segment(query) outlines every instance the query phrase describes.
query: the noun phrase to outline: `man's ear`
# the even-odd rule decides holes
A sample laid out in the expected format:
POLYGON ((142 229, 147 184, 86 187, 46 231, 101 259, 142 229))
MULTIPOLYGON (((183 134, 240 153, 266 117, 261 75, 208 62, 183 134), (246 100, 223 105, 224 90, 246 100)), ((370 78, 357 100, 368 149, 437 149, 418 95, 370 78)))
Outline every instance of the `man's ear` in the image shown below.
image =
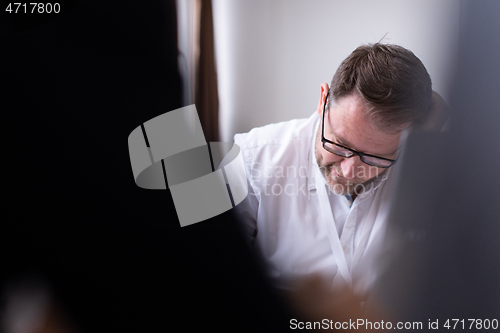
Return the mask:
POLYGON ((426 121, 420 128, 421 130, 432 131, 440 131, 448 119, 450 115, 450 109, 444 100, 437 92, 433 91, 432 94, 432 98, 430 108, 430 112, 428 117, 426 121))
POLYGON ((323 107, 326 100, 326 97, 328 93, 329 89, 329 87, 327 83, 322 83, 320 86, 320 97, 317 110, 319 116, 321 117, 322 115, 323 107))

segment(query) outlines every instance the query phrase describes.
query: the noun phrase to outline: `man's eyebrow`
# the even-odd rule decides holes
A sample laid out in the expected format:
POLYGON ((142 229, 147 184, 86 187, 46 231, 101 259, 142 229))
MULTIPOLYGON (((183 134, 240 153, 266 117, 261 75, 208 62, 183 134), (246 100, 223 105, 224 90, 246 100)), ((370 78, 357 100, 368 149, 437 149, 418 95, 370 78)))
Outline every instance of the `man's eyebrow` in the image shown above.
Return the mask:
POLYGON ((331 131, 335 139, 341 144, 349 148, 353 149, 351 144, 345 140, 345 139, 338 135, 334 133, 333 129, 331 129, 331 131))

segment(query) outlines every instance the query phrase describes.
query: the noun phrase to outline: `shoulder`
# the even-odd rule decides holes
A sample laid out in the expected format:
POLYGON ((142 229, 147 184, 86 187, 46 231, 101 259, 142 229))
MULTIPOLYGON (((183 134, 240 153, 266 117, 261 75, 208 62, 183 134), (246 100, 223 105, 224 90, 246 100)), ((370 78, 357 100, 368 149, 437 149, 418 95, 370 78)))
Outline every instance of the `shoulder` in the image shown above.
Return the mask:
POLYGON ((248 176, 254 178, 265 174, 257 171, 272 168, 285 168, 288 166, 300 167, 302 165, 307 165, 311 148, 316 132, 319 121, 317 114, 313 114, 312 116, 306 119, 297 119, 268 125, 252 129, 250 132, 242 134, 236 134, 234 139, 236 144, 240 146, 243 159, 247 170, 248 176))
POLYGON ((267 125, 253 129, 247 133, 235 134, 234 139, 235 143, 239 145, 242 150, 252 149, 260 147, 285 146, 298 141, 302 141, 307 138, 312 136, 315 129, 313 128, 318 117, 315 113, 311 117, 302 119, 296 119, 267 125))

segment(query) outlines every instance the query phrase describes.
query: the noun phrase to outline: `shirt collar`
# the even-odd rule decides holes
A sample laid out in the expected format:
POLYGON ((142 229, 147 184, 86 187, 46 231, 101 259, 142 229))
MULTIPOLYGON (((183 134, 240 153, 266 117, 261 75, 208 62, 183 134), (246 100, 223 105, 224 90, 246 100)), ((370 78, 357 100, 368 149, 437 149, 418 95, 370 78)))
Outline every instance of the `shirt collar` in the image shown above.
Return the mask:
POLYGON ((316 171, 319 167, 316 160, 315 151, 315 146, 317 134, 319 127, 319 117, 316 111, 313 116, 316 117, 313 127, 313 132, 311 136, 312 137, 309 154, 308 171, 307 188, 309 192, 316 189, 315 179, 316 171))

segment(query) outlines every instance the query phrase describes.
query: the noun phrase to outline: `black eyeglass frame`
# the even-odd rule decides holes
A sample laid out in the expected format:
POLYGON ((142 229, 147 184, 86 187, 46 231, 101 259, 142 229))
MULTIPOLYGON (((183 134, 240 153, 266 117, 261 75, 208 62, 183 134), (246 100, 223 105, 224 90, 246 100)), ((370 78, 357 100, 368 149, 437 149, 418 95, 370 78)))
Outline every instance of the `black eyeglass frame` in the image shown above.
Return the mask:
POLYGON ((368 165, 383 168, 388 168, 395 164, 398 159, 394 160, 385 158, 360 152, 336 143, 329 140, 324 137, 324 124, 326 107, 329 95, 329 92, 328 92, 324 103, 322 119, 322 129, 321 133, 322 135, 321 139, 323 148, 327 151, 341 157, 348 158, 355 156, 355 155, 359 156, 362 162, 368 165), (325 143, 329 143, 333 145, 349 151, 354 154, 350 156, 345 156, 334 152, 325 147, 325 143), (372 157, 391 162, 391 164, 387 166, 383 166, 375 165, 369 163, 364 160, 364 156, 372 157))

